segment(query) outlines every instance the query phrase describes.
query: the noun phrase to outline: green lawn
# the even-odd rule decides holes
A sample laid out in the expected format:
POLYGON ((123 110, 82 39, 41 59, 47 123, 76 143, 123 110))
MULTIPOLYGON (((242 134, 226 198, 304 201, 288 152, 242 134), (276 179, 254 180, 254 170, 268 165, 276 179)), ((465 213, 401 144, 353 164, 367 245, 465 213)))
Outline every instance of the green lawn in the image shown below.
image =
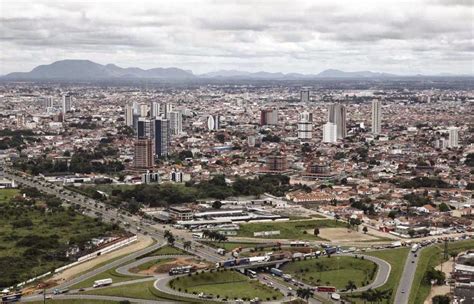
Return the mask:
POLYGON ((327 285, 334 286, 339 289, 344 289, 349 280, 353 280, 358 288, 366 285, 372 281, 377 271, 377 265, 371 261, 362 259, 344 256, 332 256, 331 258, 323 257, 316 259, 303 260, 289 263, 283 266, 282 269, 285 273, 290 274, 297 279, 314 286, 319 285, 327 285))
POLYGON ((133 283, 122 286, 111 287, 98 289, 82 292, 84 294, 88 294, 109 296, 113 296, 133 298, 141 299, 156 300, 162 300, 165 298, 157 297, 152 291, 155 289, 153 285, 154 281, 148 282, 133 283))
POLYGON ((237 236, 242 237, 254 237, 254 232, 269 231, 280 231, 279 235, 268 236, 260 237, 267 239, 287 239, 310 240, 323 240, 317 237, 312 233, 303 233, 307 230, 312 230, 315 228, 337 228, 346 227, 347 224, 339 221, 331 220, 303 220, 301 221, 269 222, 244 224, 240 225, 240 229, 237 236))
MULTIPOLYGON (((395 293, 399 282, 404 269, 405 261, 408 255, 409 248, 400 248, 396 249, 382 250, 379 251, 363 253, 366 255, 370 255, 384 260, 388 262, 391 266, 391 271, 388 279, 386 283, 381 287, 376 290, 385 291, 389 290, 392 291, 391 299, 390 303, 394 303, 395 293)), ((360 294, 353 293, 355 294, 349 299, 355 303, 364 303, 364 300, 356 296, 360 296, 360 294)))
POLYGON ((178 248, 167 245, 162 247, 161 247, 156 250, 149 253, 141 257, 157 256, 166 255, 189 255, 189 253, 178 248))
MULTIPOLYGON (((153 285, 154 281, 149 282, 133 283, 122 286, 103 288, 95 290, 88 291, 83 293, 88 294, 110 296, 126 297, 131 298, 153 300, 160 301, 177 301, 180 303, 195 303, 196 301, 187 298, 165 294, 155 289, 153 285)), ((210 301, 201 301, 198 303, 214 303, 216 302, 210 301)))
MULTIPOLYGON (((441 263, 443 259, 444 245, 442 244, 423 249, 420 253, 420 257, 418 262, 414 280, 410 291, 409 304, 423 303, 426 298, 429 294, 431 287, 432 286, 423 280, 425 274, 430 267, 435 267, 441 263)), ((467 240, 453 243, 448 243, 448 250, 450 253, 463 251, 474 248, 474 240, 467 240)))
POLYGON ((56 304, 108 304, 117 303, 119 302, 113 301, 101 300, 97 300, 87 299, 89 300, 83 299, 75 299, 61 300, 47 299, 45 302, 41 301, 28 302, 28 303, 33 304, 53 303, 56 304))
POLYGON ((7 203, 11 198, 16 196, 19 194, 19 190, 17 189, 0 189, 0 204, 7 203))
POLYGON ((131 269, 129 270, 132 272, 138 272, 142 271, 147 270, 156 265, 167 263, 174 260, 173 258, 167 258, 165 259, 158 259, 149 261, 139 265, 138 266, 131 269))
POLYGON ((123 275, 117 272, 115 269, 126 264, 130 263, 132 262, 128 262, 116 267, 116 268, 105 271, 98 274, 90 278, 76 284, 70 287, 70 289, 76 289, 83 288, 92 287, 94 281, 109 278, 113 279, 113 283, 128 281, 139 278, 141 277, 133 276, 123 275))
POLYGON ((213 272, 214 273, 206 272, 177 278, 170 282, 170 286, 174 289, 189 293, 201 293, 210 294, 215 296, 219 295, 222 298, 234 299, 238 298, 245 299, 243 298, 252 299, 256 297, 264 300, 267 299, 278 299, 282 297, 281 293, 268 286, 262 284, 255 280, 251 280, 247 277, 235 271, 229 270, 223 270, 225 271, 213 272))

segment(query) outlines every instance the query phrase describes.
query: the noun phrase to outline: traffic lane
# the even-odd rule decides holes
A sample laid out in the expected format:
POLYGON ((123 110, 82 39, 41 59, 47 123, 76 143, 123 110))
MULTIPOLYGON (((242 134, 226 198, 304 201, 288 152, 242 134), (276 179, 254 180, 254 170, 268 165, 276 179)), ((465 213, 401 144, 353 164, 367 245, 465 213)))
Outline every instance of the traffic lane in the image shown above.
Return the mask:
MULTIPOLYGON (((97 300, 119 302, 124 301, 128 301, 132 303, 155 304, 175 304, 180 302, 165 301, 159 300, 160 301, 141 299, 123 297, 111 296, 87 295, 57 295, 52 297, 52 299, 57 300, 97 300)), ((43 296, 35 298, 31 297, 20 300, 20 302, 26 302, 24 303, 30 302, 43 301, 43 296)))
POLYGON ((413 283, 414 277, 415 275, 420 253, 422 249, 417 252, 413 253, 410 251, 407 257, 401 279, 400 280, 399 285, 397 289, 395 299, 395 303, 405 304, 408 303, 411 287, 413 283))

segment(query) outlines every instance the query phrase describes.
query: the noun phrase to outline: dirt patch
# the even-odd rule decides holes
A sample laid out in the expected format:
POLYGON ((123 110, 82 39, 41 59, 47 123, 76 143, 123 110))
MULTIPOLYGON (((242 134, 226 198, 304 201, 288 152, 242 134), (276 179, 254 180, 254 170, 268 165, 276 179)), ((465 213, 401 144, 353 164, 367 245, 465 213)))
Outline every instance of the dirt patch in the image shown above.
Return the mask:
MULTIPOLYGON (((426 300, 425 299, 424 304, 431 304, 432 302, 432 298, 437 295, 445 295, 449 293, 450 291, 450 286, 448 285, 442 285, 438 286, 434 284, 431 288, 430 293, 426 300)), ((450 277, 450 273, 453 269, 453 263, 455 263, 451 260, 449 260, 441 264, 444 266, 439 265, 435 267, 435 269, 440 270, 441 270, 445 273, 447 281, 450 277)))
MULTIPOLYGON (((368 241, 377 241, 378 238, 369 234, 366 234, 349 229, 345 228, 321 228, 318 236, 324 239, 330 240, 332 242, 347 242, 368 241)), ((308 233, 312 233, 312 231, 308 231, 308 233)))
POLYGON ((156 265, 151 266, 149 269, 137 272, 140 274, 151 275, 163 273, 168 273, 170 269, 175 267, 182 266, 192 266, 194 270, 201 270, 209 268, 210 264, 209 263, 192 258, 176 258, 176 259, 168 262, 156 265))

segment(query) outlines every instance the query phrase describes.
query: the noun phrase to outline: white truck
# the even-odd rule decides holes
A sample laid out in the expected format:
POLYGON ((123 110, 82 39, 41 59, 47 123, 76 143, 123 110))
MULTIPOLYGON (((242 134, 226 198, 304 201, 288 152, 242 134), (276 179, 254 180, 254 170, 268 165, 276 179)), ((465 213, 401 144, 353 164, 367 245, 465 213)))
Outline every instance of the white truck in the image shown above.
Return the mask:
POLYGON ((419 244, 413 244, 411 248, 411 252, 415 253, 417 252, 419 248, 419 244))
POLYGON ((114 282, 113 281, 111 278, 107 278, 107 279, 98 280, 94 281, 93 286, 93 288, 101 287, 105 286, 110 285, 114 282))
POLYGON ((226 251, 224 248, 219 248, 215 251, 220 255, 225 255, 226 251))
POLYGON ((402 245, 401 241, 396 241, 391 243, 390 248, 397 248, 402 246, 402 245))

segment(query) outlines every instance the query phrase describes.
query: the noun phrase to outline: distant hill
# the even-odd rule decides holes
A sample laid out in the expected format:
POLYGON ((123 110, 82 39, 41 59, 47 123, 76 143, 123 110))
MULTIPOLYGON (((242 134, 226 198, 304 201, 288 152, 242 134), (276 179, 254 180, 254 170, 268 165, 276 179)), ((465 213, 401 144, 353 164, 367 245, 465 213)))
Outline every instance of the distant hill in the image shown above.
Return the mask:
MULTIPOLYGON (((199 75, 195 75, 192 71, 172 67, 168 68, 161 68, 143 69, 135 67, 123 68, 113 64, 102 65, 88 60, 62 60, 46 65, 41 65, 28 72, 19 72, 11 73, 0 78, 0 80, 39 80, 74 81, 111 80, 148 79, 180 81, 185 80, 209 80, 213 79, 220 80, 293 80, 342 79, 384 79, 398 77, 431 77, 422 75, 403 76, 392 74, 367 71, 360 71, 350 72, 334 69, 328 69, 316 74, 284 73, 278 72, 274 73, 265 71, 253 72, 234 70, 222 70, 199 75)), ((436 76, 456 77, 456 75, 446 74, 436 76)), ((462 75, 468 77, 473 77, 468 75, 462 75)))
POLYGON ((324 71, 323 71, 316 75, 317 77, 328 78, 375 78, 392 77, 396 77, 399 75, 384 73, 380 73, 368 71, 364 71, 348 72, 343 71, 334 69, 328 69, 324 71))
POLYGON ((280 79, 284 80, 301 79, 333 78, 374 78, 391 77, 395 77, 398 75, 383 73, 379 73, 368 71, 350 72, 346 72, 339 70, 333 69, 329 69, 317 74, 310 74, 290 73, 286 74, 282 73, 273 73, 261 71, 262 72, 249 72, 233 70, 223 70, 199 75, 200 77, 211 78, 217 78, 262 79, 280 79))
POLYGON ((113 64, 103 65, 87 60, 61 60, 48 65, 41 65, 35 68, 31 71, 22 73, 18 72, 8 74, 2 77, 3 79, 20 80, 92 80, 130 78, 151 78, 189 79, 196 77, 191 72, 176 68, 155 68, 146 70, 134 67, 128 68, 122 68, 113 64))

